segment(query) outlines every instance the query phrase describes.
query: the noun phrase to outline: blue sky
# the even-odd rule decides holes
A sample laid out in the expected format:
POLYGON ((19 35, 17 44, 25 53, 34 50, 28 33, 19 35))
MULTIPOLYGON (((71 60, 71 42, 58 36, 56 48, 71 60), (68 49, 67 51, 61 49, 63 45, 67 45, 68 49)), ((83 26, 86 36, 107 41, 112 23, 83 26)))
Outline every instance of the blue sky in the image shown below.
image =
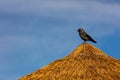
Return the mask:
POLYGON ((120 5, 120 1, 118 0, 100 0, 102 1, 94 0, 0 0, 0 65, 0 80, 16 80, 19 78, 40 68, 57 59, 58 59, 67 55, 77 47, 77 46, 83 42, 79 37, 77 31, 76 31, 79 27, 83 27, 98 43, 96 44, 89 42, 91 44, 97 47, 107 54, 108 55, 118 59, 120 59, 120 42, 119 44, 120 36, 120 5))

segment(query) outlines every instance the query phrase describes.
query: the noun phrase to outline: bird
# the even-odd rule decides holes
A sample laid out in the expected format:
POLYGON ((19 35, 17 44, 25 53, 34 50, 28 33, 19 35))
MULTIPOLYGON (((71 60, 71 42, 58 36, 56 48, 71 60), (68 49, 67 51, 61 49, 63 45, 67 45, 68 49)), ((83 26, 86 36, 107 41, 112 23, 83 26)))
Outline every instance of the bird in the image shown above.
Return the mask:
POLYGON ((84 42, 89 41, 93 41, 91 42, 98 43, 88 34, 87 34, 83 28, 79 28, 77 31, 79 32, 79 35, 82 40, 84 40, 84 42))

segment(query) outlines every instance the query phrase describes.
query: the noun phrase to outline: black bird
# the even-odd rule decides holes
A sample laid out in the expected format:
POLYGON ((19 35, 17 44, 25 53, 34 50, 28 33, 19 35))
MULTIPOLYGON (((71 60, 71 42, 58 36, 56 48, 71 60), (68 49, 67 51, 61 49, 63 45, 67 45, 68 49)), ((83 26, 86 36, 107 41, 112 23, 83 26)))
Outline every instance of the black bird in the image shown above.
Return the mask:
POLYGON ((91 42, 98 43, 93 39, 92 38, 92 37, 85 32, 83 28, 79 28, 77 31, 79 32, 79 35, 81 38, 82 39, 86 42, 87 41, 93 41, 91 42))

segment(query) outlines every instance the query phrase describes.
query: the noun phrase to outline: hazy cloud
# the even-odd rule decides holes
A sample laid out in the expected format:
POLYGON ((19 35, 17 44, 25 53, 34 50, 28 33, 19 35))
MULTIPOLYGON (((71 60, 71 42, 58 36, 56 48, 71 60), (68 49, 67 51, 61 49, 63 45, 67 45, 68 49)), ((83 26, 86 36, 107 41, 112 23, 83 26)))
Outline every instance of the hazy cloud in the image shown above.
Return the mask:
MULTIPOLYGON (((104 34, 107 35, 109 34, 109 32, 114 32, 116 31, 111 31, 113 27, 116 28, 112 30, 119 29, 118 25, 119 26, 118 22, 120 19, 120 15, 119 17, 120 11, 119 9, 120 5, 118 4, 107 3, 103 1, 90 0, 92 1, 86 0, 84 1, 80 0, 82 1, 75 0, 77 1, 69 0, 71 1, 65 0, 58 1, 54 0, 35 0, 25 0, 27 1, 21 0, 22 1, 16 0, 9 0, 11 1, 6 0, 4 1, 2 0, 0 1, 1 7, 0 11, 4 14, 7 14, 3 16, 6 16, 8 14, 10 15, 15 14, 19 14, 15 17, 20 16, 24 18, 24 16, 32 17, 36 17, 36 19, 31 18, 32 19, 28 24, 32 22, 34 20, 36 21, 41 20, 42 22, 43 18, 43 17, 47 19, 48 18, 52 20, 52 19, 59 20, 63 20, 67 23, 71 25, 71 24, 75 25, 76 24, 81 26, 84 25, 91 28, 95 28, 96 29, 95 27, 99 28, 100 27, 103 25, 109 25, 109 29, 107 27, 108 32, 104 34), (108 30, 110 29, 110 31, 108 30)), ((104 37, 103 33, 99 33, 100 36, 100 34, 104 37)), ((104 27, 100 29, 107 29, 104 27)), ((6 18, 6 22, 8 19, 9 18, 6 18)), ((18 22, 20 19, 21 18, 18 18, 18 22)), ((48 22, 43 22, 44 24, 48 22)), ((25 19, 29 19, 30 18, 25 18, 25 19)), ((14 22, 13 25, 15 24, 14 22)), ((64 24, 63 26, 65 27, 64 24)), ((11 25, 12 27, 12 24, 11 25)))

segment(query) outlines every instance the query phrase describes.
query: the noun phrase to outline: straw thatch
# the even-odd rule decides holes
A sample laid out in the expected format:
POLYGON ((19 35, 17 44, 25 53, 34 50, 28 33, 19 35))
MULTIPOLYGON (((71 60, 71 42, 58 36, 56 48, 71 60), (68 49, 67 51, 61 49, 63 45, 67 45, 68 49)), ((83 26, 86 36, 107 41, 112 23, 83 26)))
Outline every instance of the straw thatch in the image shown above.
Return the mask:
POLYGON ((61 59, 55 61, 40 69, 19 79, 20 80, 120 80, 120 61, 116 59, 110 57, 105 54, 100 50, 89 44, 85 43, 79 46, 71 53, 67 56, 61 59))

